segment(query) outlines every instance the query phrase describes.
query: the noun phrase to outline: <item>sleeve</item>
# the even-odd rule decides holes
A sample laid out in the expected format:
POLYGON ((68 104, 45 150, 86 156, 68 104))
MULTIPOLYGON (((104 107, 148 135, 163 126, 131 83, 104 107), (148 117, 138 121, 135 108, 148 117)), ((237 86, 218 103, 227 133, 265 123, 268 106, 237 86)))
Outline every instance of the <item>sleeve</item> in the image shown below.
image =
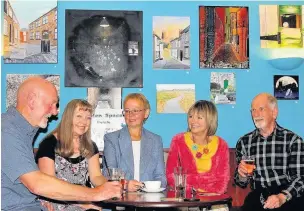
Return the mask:
POLYGON ((47 137, 40 143, 36 156, 36 161, 38 164, 38 161, 40 158, 47 157, 53 160, 55 160, 55 150, 57 143, 57 139, 52 135, 47 137))
POLYGON ((178 153, 179 151, 177 142, 178 140, 177 136, 174 136, 171 142, 171 143, 168 155, 166 167, 166 174, 168 186, 173 187, 174 187, 174 168, 178 166, 178 153))
POLYGON ((304 185, 304 143, 302 139, 296 135, 291 136, 291 142, 289 158, 288 157, 289 174, 291 182, 290 181, 289 185, 286 190, 287 191, 293 196, 291 197, 296 197, 301 196, 302 193, 303 195, 304 185))
POLYGON ((156 168, 154 172, 154 178, 157 180, 161 180, 162 186, 162 187, 166 187, 167 183, 165 171, 164 160, 164 156, 163 147, 162 138, 159 136, 157 136, 157 141, 156 152, 158 153, 157 158, 157 164, 156 168))
POLYGON ((246 188, 249 183, 249 180, 247 178, 243 178, 239 176, 238 171, 238 165, 240 164, 243 154, 243 149, 242 145, 243 141, 242 138, 240 138, 237 143, 235 152, 236 154, 236 161, 237 163, 234 175, 234 178, 235 184, 242 188, 246 188))
POLYGON ((25 174, 30 172, 37 171, 38 168, 35 162, 32 146, 28 144, 21 138, 17 135, 12 132, 6 132, 2 131, 1 139, 1 171, 14 183, 20 183, 19 177, 25 174))
POLYGON ((93 155, 99 154, 99 150, 95 142, 93 141, 92 140, 93 146, 93 155))
POLYGON ((114 145, 109 136, 111 134, 105 134, 104 137, 104 149, 102 163, 103 168, 102 172, 104 176, 108 176, 107 170, 107 166, 109 168, 118 168, 118 165, 116 157, 116 150, 114 145))
POLYGON ((206 184, 209 187, 205 189, 211 192, 223 194, 227 191, 227 188, 230 177, 229 155, 229 150, 228 146, 226 142, 220 138, 219 139, 220 143, 219 144, 219 148, 215 159, 217 159, 217 163, 216 167, 211 170, 214 178, 211 182, 210 179, 210 175, 207 176, 209 177, 205 179, 203 175, 200 179, 200 181, 210 181, 206 184))

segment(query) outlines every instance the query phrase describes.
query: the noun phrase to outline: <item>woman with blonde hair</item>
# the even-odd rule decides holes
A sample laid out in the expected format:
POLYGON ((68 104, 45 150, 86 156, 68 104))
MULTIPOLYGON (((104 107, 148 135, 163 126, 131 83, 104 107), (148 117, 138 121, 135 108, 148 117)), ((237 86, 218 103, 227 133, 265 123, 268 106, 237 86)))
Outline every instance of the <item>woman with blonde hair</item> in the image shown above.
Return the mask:
MULTIPOLYGON (((161 137, 145 129, 143 126, 150 113, 150 105, 145 96, 139 93, 132 93, 127 95, 123 104, 124 108, 123 112, 126 124, 122 129, 105 135, 104 138, 104 154, 107 164, 109 168, 120 168, 125 172, 128 183, 128 191, 135 191, 143 186, 142 181, 155 180, 161 181, 162 187, 166 187, 166 182, 164 162, 163 145, 161 137)), ((105 164, 103 167, 103 174, 106 175, 107 173, 105 164)))
MULTIPOLYGON (((53 131, 40 143, 36 158, 39 168, 42 172, 74 184, 85 186, 88 182, 88 176, 93 186, 98 186, 103 184, 108 180, 101 174, 98 149, 95 143, 91 141, 90 132, 91 118, 93 113, 91 105, 87 101, 79 99, 74 99, 68 103, 63 113, 62 118, 56 129, 53 131)), ((52 203, 54 210, 79 211, 86 210, 92 208, 99 210, 99 208, 91 204, 66 203, 52 201, 52 203)))
MULTIPOLYGON (((169 186, 174 187, 174 168, 181 166, 187 175, 187 187, 188 191, 193 188, 197 192, 205 192, 221 194, 225 193, 227 190, 227 186, 230 178, 229 165, 229 149, 227 143, 221 138, 215 135, 218 124, 218 116, 216 107, 211 101, 200 100, 190 107, 188 114, 188 132, 185 132, 175 135, 172 140, 167 161, 166 175, 169 186)), ((222 208, 217 207, 217 210, 228 210, 226 206, 222 208)), ((216 209, 213 205, 212 210, 216 209)))

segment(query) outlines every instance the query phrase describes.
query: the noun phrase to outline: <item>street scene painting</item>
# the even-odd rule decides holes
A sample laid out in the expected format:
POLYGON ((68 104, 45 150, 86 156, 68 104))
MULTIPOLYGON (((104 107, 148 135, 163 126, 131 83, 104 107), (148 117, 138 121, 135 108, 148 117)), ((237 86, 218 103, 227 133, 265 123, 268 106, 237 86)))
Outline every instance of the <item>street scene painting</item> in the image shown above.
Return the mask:
POLYGON ((186 17, 154 16, 153 19, 153 69, 190 69, 190 17, 186 17))
POLYGON ((259 5, 260 27, 260 38, 261 48, 303 48, 304 32, 303 34, 304 26, 304 6, 302 5, 259 5))
POLYGON ((142 11, 95 10, 65 10, 65 37, 65 86, 72 87, 89 87, 110 88, 133 87, 143 87, 143 81, 143 16, 142 11))
POLYGON ((156 85, 157 93, 157 113, 187 113, 190 107, 194 104, 195 100, 195 85, 193 84, 158 84, 156 85))
POLYGON ((216 104, 236 104, 236 94, 235 77, 235 73, 221 72, 211 72, 211 82, 210 86, 211 96, 211 101, 216 104))
POLYGON ((87 90, 88 98, 88 102, 92 105, 95 110, 104 109, 121 109, 122 107, 122 89, 120 88, 113 88, 109 89, 105 88, 88 88, 87 90))
POLYGON ((17 92, 18 88, 22 82, 26 80, 28 77, 33 76, 38 76, 43 78, 49 81, 53 84, 54 84, 57 90, 58 94, 60 93, 60 76, 58 75, 46 75, 24 74, 7 74, 6 77, 6 109, 7 109, 12 106, 14 107, 16 106, 17 96, 17 92))
POLYGON ((299 76, 295 75, 274 75, 274 96, 279 100, 299 100, 299 76))
POLYGON ((199 55, 200 53, 199 65, 201 69, 210 68, 228 68, 249 69, 249 30, 248 11, 248 7, 232 7, 210 6, 199 6, 199 55))
POLYGON ((57 26, 57 0, 37 1, 27 1, 3 0, 3 15, 3 53, 4 63, 57 63, 57 41, 58 37, 57 26))

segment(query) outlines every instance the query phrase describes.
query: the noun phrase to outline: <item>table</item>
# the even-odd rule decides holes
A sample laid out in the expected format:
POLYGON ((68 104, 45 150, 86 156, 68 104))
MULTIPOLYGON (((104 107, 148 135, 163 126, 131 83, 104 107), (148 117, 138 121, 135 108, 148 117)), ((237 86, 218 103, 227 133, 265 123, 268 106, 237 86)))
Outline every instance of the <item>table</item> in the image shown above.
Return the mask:
POLYGON ((107 200, 99 202, 95 202, 94 204, 105 208, 110 208, 115 211, 117 207, 124 207, 128 210, 137 210, 135 211, 142 210, 173 210, 179 207, 198 207, 210 209, 211 206, 214 205, 227 204, 230 210, 232 202, 232 198, 227 194, 217 195, 207 196, 209 195, 198 195, 195 197, 201 200, 197 201, 183 201, 185 200, 175 198, 175 191, 166 191, 159 193, 155 193, 135 192, 125 193, 123 199, 113 200, 107 200))

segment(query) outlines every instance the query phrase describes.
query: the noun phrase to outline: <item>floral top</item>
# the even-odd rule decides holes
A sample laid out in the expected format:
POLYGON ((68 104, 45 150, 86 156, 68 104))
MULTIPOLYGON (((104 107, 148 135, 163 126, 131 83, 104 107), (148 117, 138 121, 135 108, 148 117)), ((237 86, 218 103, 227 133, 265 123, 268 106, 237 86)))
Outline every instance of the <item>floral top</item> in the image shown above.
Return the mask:
MULTIPOLYGON (((55 171, 56 177, 60 179, 70 183, 84 186, 87 184, 89 175, 88 170, 88 159, 81 156, 74 158, 66 158, 59 155, 55 153, 55 149, 58 141, 54 135, 49 136, 40 143, 38 151, 36 155, 36 162, 38 163, 39 158, 47 157, 54 160, 55 166, 55 171)), ((59 211, 63 210, 66 211, 80 211, 84 210, 84 209, 72 204, 72 202, 68 204, 68 203, 57 201, 52 200, 52 204, 54 208, 54 210, 59 211)), ((94 151, 94 155, 99 153, 98 149, 95 143, 93 141, 94 151)))

